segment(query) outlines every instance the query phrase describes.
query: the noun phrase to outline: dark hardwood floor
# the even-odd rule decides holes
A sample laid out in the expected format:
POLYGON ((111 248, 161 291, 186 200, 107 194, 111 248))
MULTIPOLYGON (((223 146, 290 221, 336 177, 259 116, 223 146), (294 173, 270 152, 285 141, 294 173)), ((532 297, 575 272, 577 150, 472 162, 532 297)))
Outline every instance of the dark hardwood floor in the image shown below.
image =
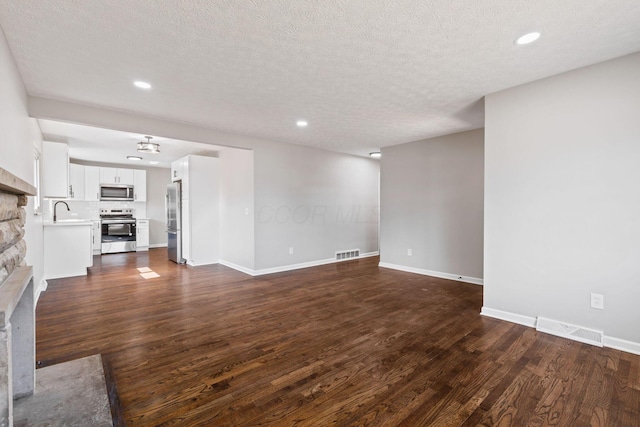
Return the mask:
POLYGON ((640 426, 640 356, 587 345, 539 333, 530 328, 479 316, 483 287, 377 268, 377 257, 254 278, 219 265, 194 268, 176 265, 166 259, 166 249, 153 249, 147 253, 119 254, 98 257, 88 277, 51 280, 37 307, 37 357, 42 366, 101 353, 117 386, 124 419, 129 426, 183 425, 188 426, 625 426, 640 426), (149 267, 161 277, 144 280, 138 272, 139 267, 149 267))

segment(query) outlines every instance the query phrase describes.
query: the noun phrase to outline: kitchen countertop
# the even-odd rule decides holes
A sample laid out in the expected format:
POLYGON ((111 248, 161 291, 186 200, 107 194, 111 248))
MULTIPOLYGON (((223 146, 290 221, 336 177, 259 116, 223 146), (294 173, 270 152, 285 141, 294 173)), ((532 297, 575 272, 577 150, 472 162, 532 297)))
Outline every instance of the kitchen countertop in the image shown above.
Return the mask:
POLYGON ((93 220, 81 219, 64 219, 54 222, 50 220, 43 221, 43 225, 46 227, 55 226, 93 226, 93 220))

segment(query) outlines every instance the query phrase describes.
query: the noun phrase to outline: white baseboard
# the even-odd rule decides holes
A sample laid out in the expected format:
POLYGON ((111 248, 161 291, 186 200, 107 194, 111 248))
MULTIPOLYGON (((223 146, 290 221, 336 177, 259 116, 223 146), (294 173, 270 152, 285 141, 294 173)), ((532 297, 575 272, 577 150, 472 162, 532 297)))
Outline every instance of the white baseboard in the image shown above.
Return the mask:
POLYGON ((155 244, 149 244, 148 248, 159 248, 166 247, 169 245, 166 243, 157 243, 155 244))
POLYGON ((45 291, 48 287, 48 282, 44 279, 42 279, 36 290, 35 299, 36 306, 39 299, 41 293, 45 291))
POLYGON ((255 276, 255 271, 251 269, 223 260, 219 260, 219 264, 220 264, 233 269, 252 276, 255 276))
POLYGON ((256 270, 249 269, 220 259, 219 263, 226 266, 237 270, 252 276, 259 276, 276 273, 312 267, 341 262, 350 261, 379 255, 378 251, 375 252, 365 253, 357 257, 339 260, 333 258, 282 266, 256 270))
MULTIPOLYGON (((536 327, 537 318, 485 307, 482 307, 480 314, 485 316, 507 321, 529 327, 536 327)), ((605 347, 627 352, 633 354, 640 355, 640 343, 630 341, 622 339, 604 335, 603 342, 605 347)))
POLYGON ((407 272, 429 276, 452 280, 479 285, 483 285, 483 279, 479 278, 472 277, 440 272, 417 268, 393 264, 384 262, 380 262, 379 265, 380 267, 392 269, 407 272))
POLYGON ((219 263, 219 259, 215 261, 207 262, 195 263, 191 261, 187 261, 185 264, 189 266, 194 267, 209 265, 217 264, 219 263))
POLYGON ((638 355, 640 355, 640 343, 630 341, 613 337, 604 336, 604 346, 607 347, 618 350, 638 355))
POLYGON ((485 307, 482 307, 480 314, 485 316, 507 321, 529 327, 535 328, 536 324, 536 318, 499 310, 494 309, 485 307))

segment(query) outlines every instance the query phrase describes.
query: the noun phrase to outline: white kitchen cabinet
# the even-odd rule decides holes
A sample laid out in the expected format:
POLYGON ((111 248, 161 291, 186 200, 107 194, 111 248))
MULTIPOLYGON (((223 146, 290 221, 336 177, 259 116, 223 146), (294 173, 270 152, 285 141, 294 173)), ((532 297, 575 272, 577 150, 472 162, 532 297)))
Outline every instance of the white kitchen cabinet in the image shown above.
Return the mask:
POLYGON ((102 237, 101 222, 100 220, 92 220, 92 249, 93 255, 101 255, 101 241, 102 237))
POLYGON ((134 170, 132 169, 118 169, 118 179, 120 184, 134 185, 135 184, 134 175, 134 170))
POLYGON ((136 223, 136 251, 147 251, 149 248, 149 219, 137 219, 136 223))
POLYGON ((92 221, 75 221, 63 220, 56 223, 50 222, 44 222, 44 279, 50 279, 86 275, 88 267, 93 266, 92 241, 92 221))
POLYGON ((134 201, 145 202, 147 201, 146 172, 145 170, 133 170, 134 176, 134 201))
POLYGON ((69 166, 69 199, 78 200, 85 200, 85 167, 81 165, 70 163, 69 166))
POLYGON ((58 198, 65 199, 69 197, 69 157, 67 144, 43 141, 42 146, 42 161, 41 170, 42 196, 46 198, 58 198))
POLYGON ((176 161, 180 165, 176 170, 181 170, 182 210, 182 256, 190 266, 210 264, 219 262, 219 191, 218 158, 190 155, 176 161))
POLYGON ((100 167, 99 170, 100 184, 118 184, 118 169, 116 168, 100 167))
POLYGON ((85 194, 84 199, 87 201, 99 201, 100 170, 101 168, 93 166, 85 166, 85 194))
POLYGON ((100 167, 100 184, 121 184, 134 185, 134 176, 133 169, 110 168, 108 167, 100 167))

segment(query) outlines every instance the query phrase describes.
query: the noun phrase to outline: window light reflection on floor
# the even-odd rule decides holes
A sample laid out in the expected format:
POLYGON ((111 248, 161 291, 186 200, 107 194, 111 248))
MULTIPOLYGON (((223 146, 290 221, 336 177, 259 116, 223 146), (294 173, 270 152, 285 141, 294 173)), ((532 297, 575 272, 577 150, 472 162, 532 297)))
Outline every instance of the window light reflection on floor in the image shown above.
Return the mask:
POLYGON ((148 267, 142 267, 137 269, 140 273, 140 274, 143 278, 148 279, 160 277, 161 276, 148 267))

